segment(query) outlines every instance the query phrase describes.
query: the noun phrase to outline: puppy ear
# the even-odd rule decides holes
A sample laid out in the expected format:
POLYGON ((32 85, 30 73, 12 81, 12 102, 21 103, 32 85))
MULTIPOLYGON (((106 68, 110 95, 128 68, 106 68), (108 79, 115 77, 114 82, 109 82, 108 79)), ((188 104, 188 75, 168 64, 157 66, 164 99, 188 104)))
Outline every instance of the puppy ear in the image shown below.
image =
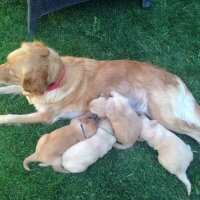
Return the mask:
POLYGON ((25 73, 23 78, 22 85, 22 86, 24 90, 25 91, 35 95, 43 95, 46 90, 48 86, 47 79, 48 75, 47 66, 46 69, 40 69, 35 72, 29 72, 25 73))

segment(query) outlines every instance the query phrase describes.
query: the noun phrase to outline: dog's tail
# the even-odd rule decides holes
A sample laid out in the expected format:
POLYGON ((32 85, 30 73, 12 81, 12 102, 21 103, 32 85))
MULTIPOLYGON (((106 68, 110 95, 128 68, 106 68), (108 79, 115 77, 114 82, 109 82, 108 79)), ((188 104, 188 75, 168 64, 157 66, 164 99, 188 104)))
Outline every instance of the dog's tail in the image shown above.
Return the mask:
POLYGON ((30 167, 29 169, 29 164, 30 162, 34 162, 39 161, 37 159, 37 155, 38 154, 34 153, 33 154, 27 157, 23 162, 23 166, 27 171, 31 171, 30 167))
POLYGON ((187 173, 180 173, 182 174, 177 174, 177 176, 179 179, 180 180, 185 184, 187 190, 188 196, 191 194, 191 184, 186 174, 187 173))

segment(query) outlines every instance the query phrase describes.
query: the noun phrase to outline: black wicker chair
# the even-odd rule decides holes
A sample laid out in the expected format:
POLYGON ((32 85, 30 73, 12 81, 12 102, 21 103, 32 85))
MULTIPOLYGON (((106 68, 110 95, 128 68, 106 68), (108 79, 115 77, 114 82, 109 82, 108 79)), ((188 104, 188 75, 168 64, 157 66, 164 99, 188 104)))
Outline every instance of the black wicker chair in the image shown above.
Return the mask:
MULTIPOLYGON (((34 33, 36 30, 37 19, 38 19, 44 15, 48 14, 49 13, 60 9, 64 7, 66 7, 83 2, 90 1, 88 0, 27 0, 28 2, 28 32, 30 33, 34 33)), ((147 8, 151 6, 152 0, 142 0, 142 6, 143 8, 147 8)))

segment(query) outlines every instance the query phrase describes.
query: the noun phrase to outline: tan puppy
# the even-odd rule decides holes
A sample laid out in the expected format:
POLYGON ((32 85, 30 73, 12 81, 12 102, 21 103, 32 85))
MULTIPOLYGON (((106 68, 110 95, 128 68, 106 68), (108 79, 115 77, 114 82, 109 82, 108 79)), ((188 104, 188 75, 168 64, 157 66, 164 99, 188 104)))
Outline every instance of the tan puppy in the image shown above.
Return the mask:
POLYGON ((179 138, 174 134, 166 129, 161 125, 156 122, 158 121, 151 121, 145 117, 141 120, 143 120, 143 128, 141 134, 141 138, 147 141, 148 144, 156 150, 158 151, 158 158, 159 162, 165 169, 171 173, 176 175, 185 185, 186 186, 188 195, 190 195, 191 191, 191 184, 187 177, 186 172, 187 168, 188 168, 190 163, 193 159, 193 154, 189 145, 187 145, 179 138))
MULTIPOLYGON (((151 121, 144 116, 140 118, 134 110, 132 110, 127 99, 115 92, 111 92, 112 97, 107 99, 103 97, 91 101, 90 106, 91 112, 99 115, 100 118, 106 116, 111 121, 117 140, 123 144, 127 144, 128 143, 133 144, 138 138, 144 140, 159 153, 158 159, 161 165, 167 170, 171 173, 176 175, 186 186, 188 194, 189 196, 191 192, 191 185, 186 175, 186 171, 190 163, 193 159, 193 154, 189 145, 187 145, 179 138, 171 132, 166 129, 161 125, 155 121, 151 121), (133 131, 135 127, 137 131, 133 131)), ((114 146, 118 147, 118 143, 114 146)))
POLYGON ((90 118, 81 118, 79 119, 73 119, 69 125, 58 129, 48 134, 43 135, 39 140, 37 144, 35 153, 34 153, 28 157, 24 160, 23 165, 26 170, 31 170, 28 166, 29 162, 37 162, 35 161, 41 162, 43 163, 39 166, 45 166, 52 165, 53 169, 58 172, 61 172, 66 173, 67 171, 62 168, 61 163, 61 157, 65 150, 67 149, 74 144, 80 141, 90 137, 95 134, 97 129, 97 125, 95 120, 90 118))
POLYGON ((104 119, 102 119, 99 124, 99 127, 96 134, 90 138, 80 142, 76 144, 71 147, 66 151, 65 152, 62 157, 62 166, 67 170, 73 173, 77 173, 85 171, 90 165, 97 161, 97 159, 103 157, 112 147, 115 142, 116 144, 116 140, 112 133, 113 130, 111 125, 109 121, 104 119))
POLYGON ((109 97, 107 100, 105 97, 100 97, 91 101, 90 106, 90 108, 91 112, 96 114, 100 117, 107 117, 111 123, 114 130, 114 131, 117 141, 121 143, 122 145, 116 143, 114 146, 121 149, 129 148, 130 147, 137 141, 142 129, 142 121, 138 116, 136 112, 130 107, 128 99, 118 93, 112 90, 111 95, 113 97, 109 97))

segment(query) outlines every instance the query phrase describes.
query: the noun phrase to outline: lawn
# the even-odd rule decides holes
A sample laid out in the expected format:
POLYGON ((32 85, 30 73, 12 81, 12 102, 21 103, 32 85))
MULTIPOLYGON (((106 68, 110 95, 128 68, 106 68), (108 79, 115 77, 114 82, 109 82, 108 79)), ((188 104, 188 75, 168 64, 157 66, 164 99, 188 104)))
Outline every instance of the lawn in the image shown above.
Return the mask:
MULTIPOLYGON (((26 0, 1 0, 0 5, 0 63, 4 63, 8 53, 19 47, 22 41, 40 40, 56 50, 61 55, 83 56, 98 59, 127 59, 151 62, 176 74, 184 80, 198 102, 200 102, 200 12, 200 0, 161 0, 154 0, 151 8, 147 10, 141 9, 140 0, 94 0, 57 11, 46 16, 39 20, 36 35, 28 35, 26 22, 27 8, 26 0)), ((50 168, 41 168, 35 163, 31 165, 32 171, 28 172, 23 169, 22 163, 25 157, 33 152, 38 138, 43 134, 69 123, 64 120, 51 125, 38 124, 32 125, 0 126, 0 200, 76 200, 128 200, 132 199, 137 200, 147 199, 152 200, 200 200, 200 145, 187 136, 179 135, 185 142, 191 145, 194 155, 194 160, 189 167, 188 176, 192 184, 192 193, 189 199, 184 186, 175 176, 170 174, 160 166, 157 160, 157 153, 145 143, 139 142, 129 149, 125 150, 112 149, 106 156, 99 160, 86 171, 80 174, 73 174, 65 175, 56 173, 50 168)), ((0 100, 0 114, 15 113, 29 113, 35 110, 29 105, 23 96, 1 95, 0 100)))

